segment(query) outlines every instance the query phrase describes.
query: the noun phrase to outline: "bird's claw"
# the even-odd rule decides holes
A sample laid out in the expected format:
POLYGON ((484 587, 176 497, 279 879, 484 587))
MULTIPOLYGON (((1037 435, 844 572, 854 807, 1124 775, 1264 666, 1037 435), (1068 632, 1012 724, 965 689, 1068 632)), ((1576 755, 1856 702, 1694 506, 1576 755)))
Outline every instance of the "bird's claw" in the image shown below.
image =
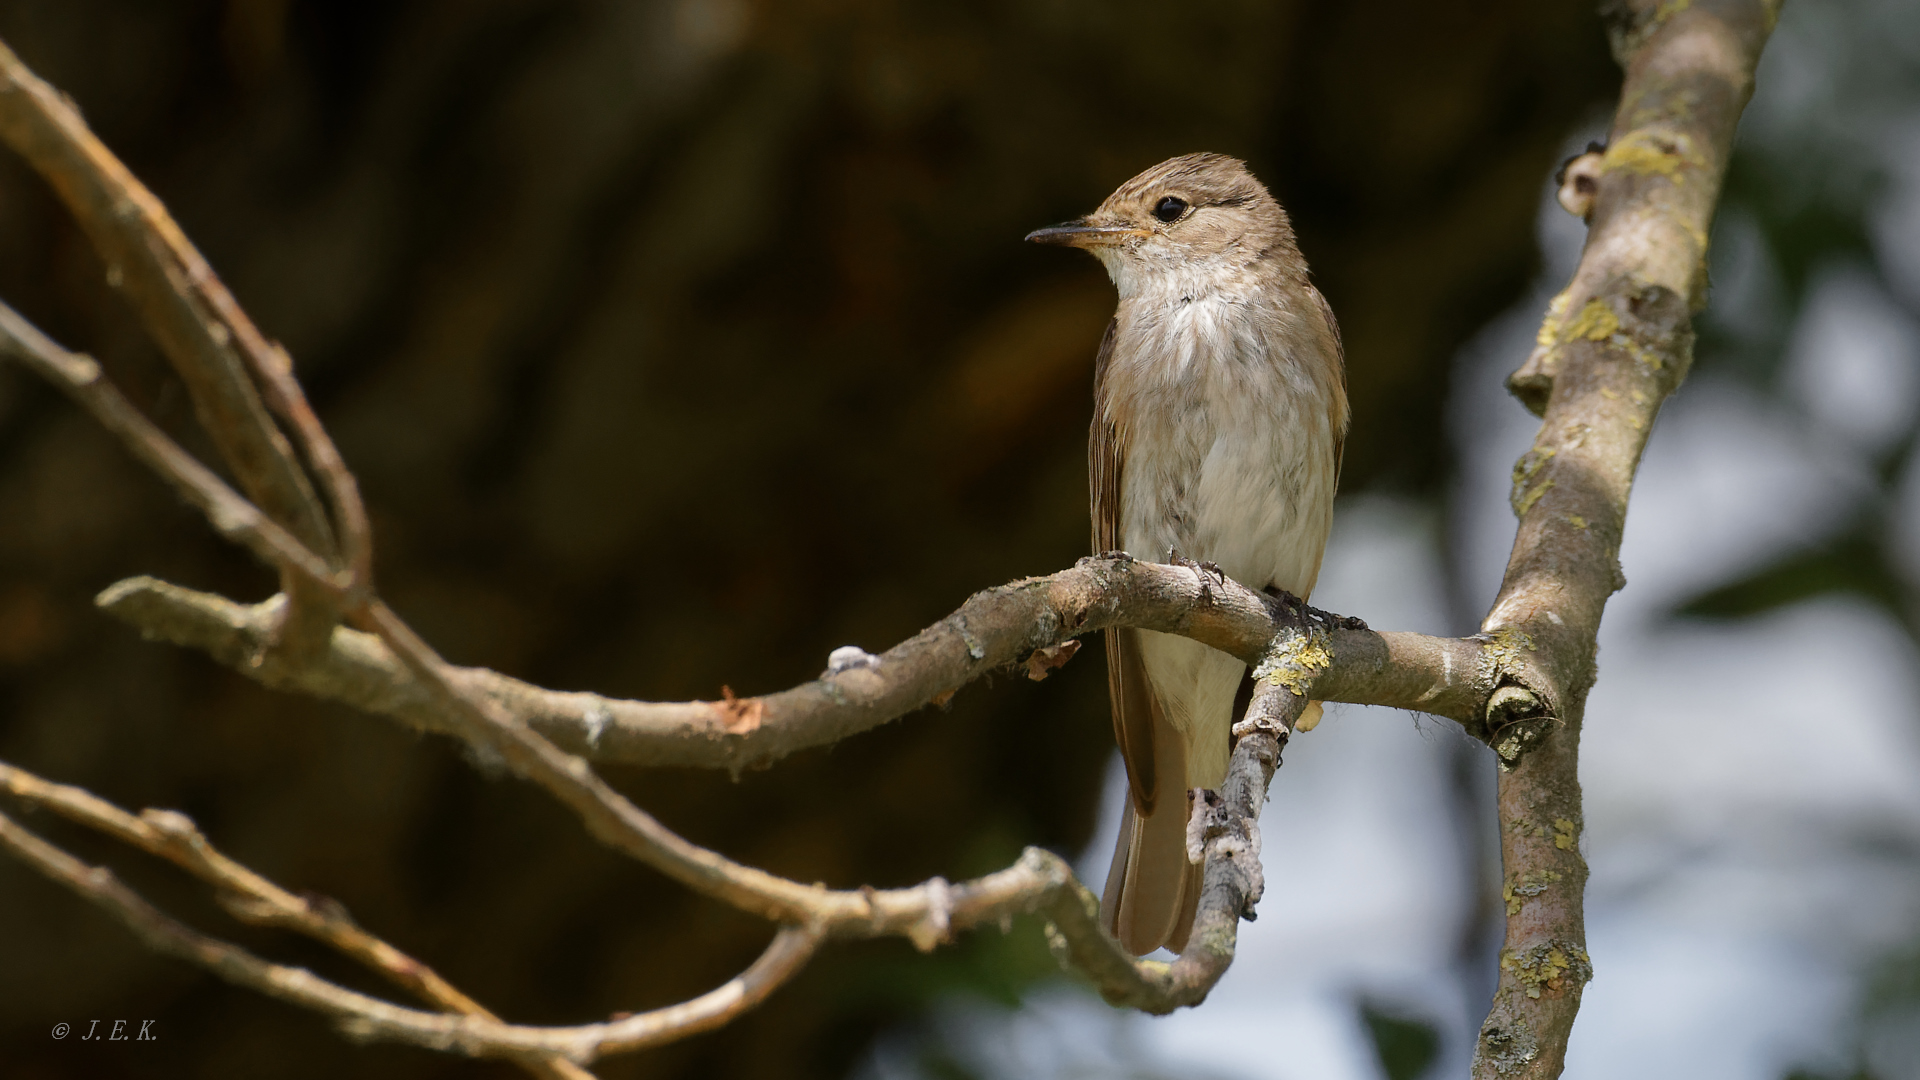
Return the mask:
POLYGON ((1307 618, 1322 623, 1330 629, 1341 629, 1359 631, 1369 630, 1368 624, 1361 618, 1354 616, 1344 616, 1306 605, 1302 605, 1307 618))
POLYGON ((1278 602, 1287 613, 1305 622, 1316 623, 1327 629, 1340 629, 1362 631, 1369 629, 1367 623, 1361 618, 1336 614, 1310 605, 1296 596, 1276 586, 1269 585, 1263 591, 1278 602))
POLYGON ((1177 549, 1169 548, 1166 563, 1192 571, 1201 579, 1201 602, 1210 602, 1213 598, 1211 588, 1207 583, 1206 579, 1213 576, 1223 587, 1228 579, 1218 564, 1208 561, 1196 561, 1183 555, 1177 549))

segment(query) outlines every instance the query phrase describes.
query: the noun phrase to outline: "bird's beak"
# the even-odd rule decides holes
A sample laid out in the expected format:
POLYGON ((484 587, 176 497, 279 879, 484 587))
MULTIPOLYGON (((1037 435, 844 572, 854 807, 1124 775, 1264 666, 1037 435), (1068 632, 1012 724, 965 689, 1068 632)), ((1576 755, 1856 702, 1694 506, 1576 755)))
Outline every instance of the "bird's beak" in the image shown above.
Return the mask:
POLYGON ((1030 232, 1024 239, 1031 242, 1088 248, 1116 245, 1131 237, 1143 237, 1151 234, 1144 230, 1122 226, 1100 226, 1089 224, 1087 219, 1083 218, 1030 232))

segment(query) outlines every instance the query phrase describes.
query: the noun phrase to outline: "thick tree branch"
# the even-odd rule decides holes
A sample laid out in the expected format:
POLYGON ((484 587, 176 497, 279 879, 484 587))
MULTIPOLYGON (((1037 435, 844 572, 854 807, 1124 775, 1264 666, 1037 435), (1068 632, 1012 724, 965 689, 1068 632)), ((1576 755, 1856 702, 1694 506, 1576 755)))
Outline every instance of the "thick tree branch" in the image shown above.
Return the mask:
MULTIPOLYGON (((1274 601, 1258 592, 1180 567, 1103 557, 1084 559, 1075 568, 980 592, 953 614, 884 653, 789 690, 728 702, 652 703, 544 689, 486 669, 457 668, 448 676, 572 752, 603 761, 740 769, 762 767, 801 749, 829 745, 909 713, 989 672, 1017 663, 1037 650, 1111 626, 1132 626, 1188 635, 1256 664, 1280 626, 1274 601)), ((250 606, 143 577, 122 581, 99 594, 99 605, 150 637, 201 650, 266 685, 341 701, 430 730, 448 730, 447 721, 406 667, 373 635, 341 627, 325 653, 295 660, 270 655, 266 648, 281 598, 250 606)), ((1501 667, 1514 651, 1498 639, 1450 639, 1336 626, 1327 634, 1331 663, 1314 692, 1326 700, 1417 710, 1456 720, 1484 739, 1499 730, 1513 758, 1532 741, 1515 737, 1515 719, 1546 716, 1517 690, 1501 697, 1501 710, 1489 717, 1488 704, 1496 685, 1519 683, 1501 667)))
POLYGON ((1509 384, 1544 419, 1532 449, 1515 466, 1513 502, 1520 524, 1505 580, 1483 629, 1514 646, 1508 669, 1550 704, 1561 728, 1500 781, 1499 808, 1509 914, 1496 999, 1481 1032, 1472 1073, 1479 1079, 1558 1076, 1583 986, 1593 973, 1585 947, 1582 898, 1588 870, 1578 848, 1582 819, 1577 771, 1578 740, 1586 695, 1594 680, 1597 635, 1606 599, 1623 584, 1618 555, 1631 483, 1657 411, 1685 376, 1691 361, 1691 314, 1705 304, 1707 237, 1735 131, 1778 6, 1765 0, 1613 0, 1603 4, 1627 78, 1604 157, 1580 171, 1594 183, 1591 201, 1574 200, 1575 209, 1589 209, 1588 241, 1571 285, 1555 299, 1540 332, 1540 346, 1509 384))

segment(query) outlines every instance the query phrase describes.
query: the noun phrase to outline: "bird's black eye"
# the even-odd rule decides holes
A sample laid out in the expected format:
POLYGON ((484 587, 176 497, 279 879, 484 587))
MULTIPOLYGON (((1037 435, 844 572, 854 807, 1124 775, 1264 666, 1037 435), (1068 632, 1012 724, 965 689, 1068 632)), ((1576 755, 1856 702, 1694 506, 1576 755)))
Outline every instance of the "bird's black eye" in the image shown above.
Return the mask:
POLYGON ((1164 223, 1171 223, 1180 217, 1188 208, 1188 203, 1178 197, 1168 196, 1161 199, 1154 208, 1153 215, 1160 221, 1164 223))

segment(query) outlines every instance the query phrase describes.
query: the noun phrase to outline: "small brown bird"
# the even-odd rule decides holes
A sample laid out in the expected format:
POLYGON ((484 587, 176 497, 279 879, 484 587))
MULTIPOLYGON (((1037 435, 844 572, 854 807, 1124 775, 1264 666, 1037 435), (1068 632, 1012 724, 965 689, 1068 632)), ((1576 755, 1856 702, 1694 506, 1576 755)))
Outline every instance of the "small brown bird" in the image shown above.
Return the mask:
MULTIPOLYGON (((1241 583, 1308 596, 1317 578, 1328 534, 1348 413, 1342 348, 1332 312, 1311 282, 1285 212, 1239 159, 1201 152, 1174 158, 1134 176, 1085 218, 1030 233, 1028 240, 1086 248, 1103 262, 1118 292, 1118 307, 1098 350, 1089 455, 1094 552, 1122 549, 1144 558, 1203 560, 1241 583)), ((1111 933, 1135 954, 1186 945, 1201 887, 1200 867, 1189 862, 1186 834, 1191 789, 1217 789, 1225 779, 1235 707, 1252 687, 1243 662, 1183 637, 1122 629, 1106 633, 1113 720, 1131 792, 1104 894, 1101 915, 1111 933)))

